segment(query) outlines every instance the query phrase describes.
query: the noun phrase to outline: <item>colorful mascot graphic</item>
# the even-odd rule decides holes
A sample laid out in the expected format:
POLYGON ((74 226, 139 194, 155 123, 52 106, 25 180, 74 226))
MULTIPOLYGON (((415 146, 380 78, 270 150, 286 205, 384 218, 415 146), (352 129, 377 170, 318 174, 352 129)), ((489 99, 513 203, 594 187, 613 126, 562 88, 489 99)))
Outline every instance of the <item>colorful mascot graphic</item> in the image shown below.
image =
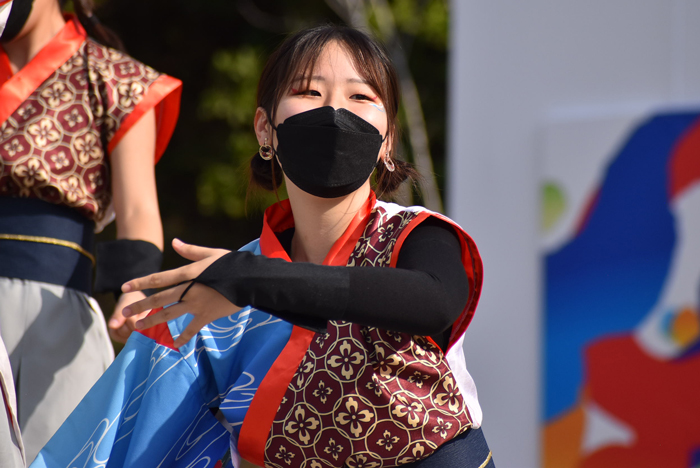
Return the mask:
POLYGON ((597 193, 593 194, 575 236, 560 249, 546 256, 546 310, 544 466, 548 468, 611 467, 700 468, 700 113, 684 112, 654 116, 635 129, 610 163, 597 193))

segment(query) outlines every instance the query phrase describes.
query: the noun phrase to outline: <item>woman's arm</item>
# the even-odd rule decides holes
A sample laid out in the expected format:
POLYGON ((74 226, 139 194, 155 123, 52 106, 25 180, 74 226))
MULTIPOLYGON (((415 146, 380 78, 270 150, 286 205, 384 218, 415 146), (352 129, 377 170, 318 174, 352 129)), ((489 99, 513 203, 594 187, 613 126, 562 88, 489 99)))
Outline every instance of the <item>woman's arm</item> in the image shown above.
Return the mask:
MULTIPOLYGON (((116 146, 110 155, 111 175, 114 209, 116 217, 117 239, 143 240, 151 243, 163 251, 163 234, 156 189, 154 156, 155 152, 156 134, 155 112, 151 109, 140 118, 116 146)), ((110 334, 115 341, 124 342, 133 330, 137 317, 126 319, 121 313, 123 306, 146 297, 141 291, 121 295, 116 305, 109 323, 110 334)))
MULTIPOLYGON (((396 268, 353 268, 324 266, 307 263, 292 263, 241 252, 223 253, 179 243, 172 244, 178 252, 193 260, 206 259, 179 269, 132 281, 125 285, 125 290, 171 285, 196 278, 196 283, 187 294, 185 301, 146 318, 139 325, 146 328, 187 312, 204 315, 211 320, 218 318, 216 311, 203 305, 207 303, 206 297, 226 298, 232 304, 247 304, 287 319, 293 319, 295 315, 323 320, 346 320, 370 326, 423 335, 434 335, 439 344, 446 342, 443 335, 462 312, 469 296, 468 280, 461 262, 461 246, 454 229, 442 220, 429 220, 416 228, 405 240, 396 268), (199 248, 197 258, 188 252, 199 248)), ((182 285, 128 307, 127 313, 134 313, 178 301, 186 286, 182 285)), ((180 336, 186 342, 195 331, 180 336)))
POLYGON ((449 329, 464 309, 469 295, 468 279, 461 261, 461 246, 455 230, 446 222, 435 218, 429 218, 413 230, 407 237, 401 249, 396 268, 346 267, 332 267, 306 263, 292 263, 241 252, 232 252, 205 270, 195 281, 215 289, 235 304, 249 304, 259 309, 295 322, 295 315, 321 319, 324 326, 326 320, 342 320, 385 329, 421 335, 438 335, 449 329))

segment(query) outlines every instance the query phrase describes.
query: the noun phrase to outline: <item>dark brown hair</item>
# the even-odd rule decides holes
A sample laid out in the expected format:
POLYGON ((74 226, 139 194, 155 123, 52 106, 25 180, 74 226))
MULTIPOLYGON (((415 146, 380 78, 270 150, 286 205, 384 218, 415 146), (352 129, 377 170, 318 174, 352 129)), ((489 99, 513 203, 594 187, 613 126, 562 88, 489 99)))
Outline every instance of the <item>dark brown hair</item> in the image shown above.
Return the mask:
MULTIPOLYGON (((125 52, 124 44, 116 33, 102 24, 94 14, 94 0, 72 0, 73 8, 77 17, 81 24, 85 29, 88 35, 103 45, 125 52)), ((60 0, 61 9, 67 0, 60 0)))
MULTIPOLYGON (((300 31, 288 37, 270 56, 262 72, 257 91, 257 105, 265 110, 270 123, 274 123, 275 113, 279 103, 295 79, 301 76, 310 79, 317 60, 328 43, 335 42, 344 47, 349 55, 357 72, 377 93, 384 105, 387 115, 387 135, 393 143, 390 155, 395 164, 395 172, 389 172, 382 163, 377 166, 376 189, 379 194, 389 195, 397 189, 402 182, 409 178, 415 180, 419 176, 412 165, 395 157, 395 149, 398 145, 399 131, 397 123, 400 98, 400 91, 397 73, 384 48, 375 40, 359 30, 339 25, 327 24, 321 26, 300 31)), ((282 171, 275 157, 266 162, 256 154, 251 160, 250 184, 274 191, 282 183, 282 171)))

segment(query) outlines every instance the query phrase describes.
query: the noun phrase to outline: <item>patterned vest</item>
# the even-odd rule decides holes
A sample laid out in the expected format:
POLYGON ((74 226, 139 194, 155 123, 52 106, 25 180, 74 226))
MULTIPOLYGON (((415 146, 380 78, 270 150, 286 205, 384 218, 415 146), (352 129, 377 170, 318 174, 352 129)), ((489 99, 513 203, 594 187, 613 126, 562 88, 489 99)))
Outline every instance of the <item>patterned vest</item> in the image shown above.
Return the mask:
POLYGON ((69 206, 99 223, 107 216, 111 201, 110 167, 106 156, 138 117, 167 97, 172 103, 165 124, 169 131, 159 132, 158 139, 168 141, 178 115, 180 82, 160 73, 128 56, 90 40, 76 19, 69 17, 64 29, 16 76, 12 77, 7 57, 0 48, 0 98, 6 102, 22 93, 24 81, 33 82, 36 86, 28 96, 22 96, 13 109, 0 109, 0 114, 7 114, 0 121, 0 196, 29 197, 69 206), (51 72, 44 80, 42 72, 47 69, 51 72), (67 56, 62 59, 55 49, 67 56))
MULTIPOLYGON (((327 334, 316 334, 289 384, 276 414, 265 448, 265 466, 276 467, 302 466, 312 468, 349 466, 370 468, 393 467, 427 457, 442 444, 467 430, 472 424, 470 414, 443 353, 429 338, 384 330, 340 321, 330 321, 327 334)), ((389 267, 393 254, 398 254, 397 242, 406 228, 417 224, 420 211, 394 210, 395 205, 378 202, 346 266, 389 267)))

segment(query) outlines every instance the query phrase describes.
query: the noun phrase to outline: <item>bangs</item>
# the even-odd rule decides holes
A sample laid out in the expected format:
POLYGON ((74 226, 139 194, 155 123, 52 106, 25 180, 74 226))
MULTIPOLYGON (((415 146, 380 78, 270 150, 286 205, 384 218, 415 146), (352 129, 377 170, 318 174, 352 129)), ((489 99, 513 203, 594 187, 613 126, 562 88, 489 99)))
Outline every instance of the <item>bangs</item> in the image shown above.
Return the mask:
POLYGON ((395 73, 385 52, 362 33, 349 28, 339 27, 324 27, 321 31, 315 30, 305 32, 295 41, 282 62, 277 64, 279 73, 275 95, 268 110, 274 122, 276 107, 282 98, 289 90, 293 83, 301 78, 309 86, 317 60, 327 45, 334 42, 339 44, 351 58, 352 64, 355 70, 378 95, 391 115, 397 115, 399 102, 398 87, 395 73))

